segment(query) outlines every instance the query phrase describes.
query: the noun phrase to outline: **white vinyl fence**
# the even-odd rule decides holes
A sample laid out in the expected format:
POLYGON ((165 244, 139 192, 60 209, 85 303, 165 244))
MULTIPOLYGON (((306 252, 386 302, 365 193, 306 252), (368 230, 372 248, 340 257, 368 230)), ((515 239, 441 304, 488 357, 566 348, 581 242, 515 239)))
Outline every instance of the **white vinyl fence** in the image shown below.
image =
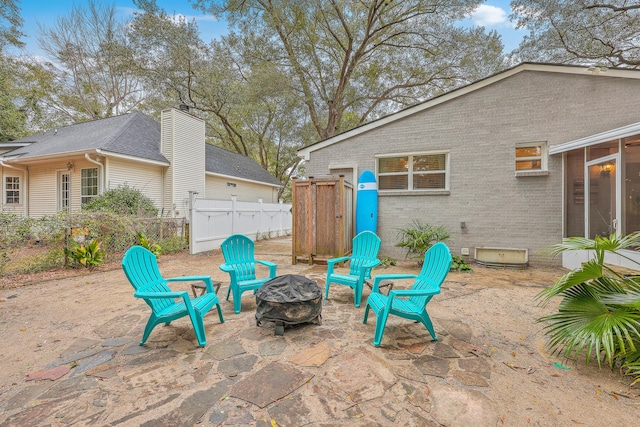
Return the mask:
POLYGON ((276 203, 250 202, 237 201, 235 196, 228 200, 197 199, 193 193, 191 197, 190 226, 190 253, 195 254, 219 248, 223 240, 233 234, 243 234, 254 240, 265 238, 276 237, 290 234, 292 230, 291 204, 276 203))

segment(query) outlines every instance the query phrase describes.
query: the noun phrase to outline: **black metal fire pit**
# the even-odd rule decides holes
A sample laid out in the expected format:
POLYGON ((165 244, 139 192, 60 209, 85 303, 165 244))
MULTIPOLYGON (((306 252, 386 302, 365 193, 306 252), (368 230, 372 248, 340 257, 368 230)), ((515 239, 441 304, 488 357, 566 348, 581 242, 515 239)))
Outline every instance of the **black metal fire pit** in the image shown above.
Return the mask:
POLYGON ((289 325, 314 322, 321 325, 322 297, 322 291, 315 282, 304 276, 298 275, 283 275, 266 282, 256 293, 256 323, 258 327, 264 322, 275 322, 275 335, 284 335, 284 324, 289 325))

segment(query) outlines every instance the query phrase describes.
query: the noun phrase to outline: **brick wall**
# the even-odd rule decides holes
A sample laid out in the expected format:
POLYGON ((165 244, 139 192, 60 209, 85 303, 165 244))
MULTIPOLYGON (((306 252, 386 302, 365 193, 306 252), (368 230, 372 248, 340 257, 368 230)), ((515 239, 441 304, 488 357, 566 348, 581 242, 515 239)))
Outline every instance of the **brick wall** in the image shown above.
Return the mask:
POLYGON ((307 175, 318 177, 328 175, 330 166, 338 159, 343 163, 357 163, 358 173, 365 169, 375 170, 375 155, 379 154, 439 150, 448 150, 450 154, 450 192, 445 195, 380 195, 378 233, 382 239, 381 255, 399 258, 403 255, 396 246, 398 229, 409 225, 412 219, 418 219, 433 225, 442 225, 454 232, 449 246, 454 254, 460 254, 460 248, 469 248, 472 257, 474 247, 500 247, 527 248, 532 265, 559 264, 561 259, 552 260, 540 255, 539 249, 562 239, 562 155, 549 157, 547 176, 515 177, 515 146, 519 143, 546 141, 551 146, 640 121, 636 103, 640 96, 640 81, 587 74, 582 75, 529 71, 523 71, 488 86, 311 153, 307 166, 307 175), (466 222, 466 229, 461 230, 460 221, 466 222))

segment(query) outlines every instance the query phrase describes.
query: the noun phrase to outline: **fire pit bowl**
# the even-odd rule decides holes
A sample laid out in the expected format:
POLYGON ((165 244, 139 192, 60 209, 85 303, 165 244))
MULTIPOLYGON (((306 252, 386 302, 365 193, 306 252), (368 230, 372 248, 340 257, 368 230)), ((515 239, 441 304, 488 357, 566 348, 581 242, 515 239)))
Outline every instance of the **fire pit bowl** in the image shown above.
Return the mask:
POLYGON ((270 280, 256 291, 256 323, 258 327, 264 322, 274 322, 276 326, 275 335, 284 335, 284 324, 290 325, 313 322, 321 325, 322 292, 317 283, 304 276, 298 275, 283 275, 270 280))

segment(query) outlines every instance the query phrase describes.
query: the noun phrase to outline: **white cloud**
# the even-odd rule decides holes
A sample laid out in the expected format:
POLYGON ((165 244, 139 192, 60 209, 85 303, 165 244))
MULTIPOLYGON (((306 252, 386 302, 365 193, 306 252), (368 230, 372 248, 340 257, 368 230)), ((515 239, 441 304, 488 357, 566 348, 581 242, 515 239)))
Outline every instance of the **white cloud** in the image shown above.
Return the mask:
POLYGON ((482 4, 471 15, 471 19, 475 25, 486 27, 509 26, 510 24, 507 13, 505 10, 499 7, 482 4))

